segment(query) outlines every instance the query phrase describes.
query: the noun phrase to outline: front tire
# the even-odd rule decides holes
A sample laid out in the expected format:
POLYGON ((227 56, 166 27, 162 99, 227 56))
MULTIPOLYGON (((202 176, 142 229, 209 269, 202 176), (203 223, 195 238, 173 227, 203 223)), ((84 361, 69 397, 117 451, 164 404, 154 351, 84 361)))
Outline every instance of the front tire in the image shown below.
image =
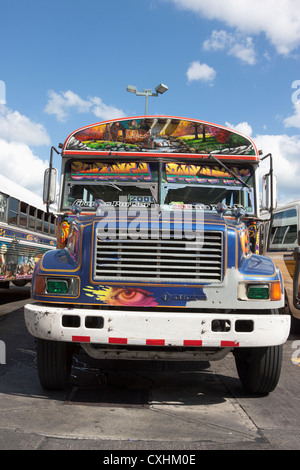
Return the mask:
POLYGON ((41 386, 46 390, 61 390, 67 387, 70 377, 73 353, 73 343, 68 343, 55 341, 51 341, 38 338, 37 341, 37 359, 38 373, 41 386))
POLYGON ((243 387, 246 392, 253 394, 267 394, 273 391, 276 387, 281 373, 282 357, 282 345, 263 347, 251 348, 242 348, 234 351, 235 360, 238 374, 243 387))

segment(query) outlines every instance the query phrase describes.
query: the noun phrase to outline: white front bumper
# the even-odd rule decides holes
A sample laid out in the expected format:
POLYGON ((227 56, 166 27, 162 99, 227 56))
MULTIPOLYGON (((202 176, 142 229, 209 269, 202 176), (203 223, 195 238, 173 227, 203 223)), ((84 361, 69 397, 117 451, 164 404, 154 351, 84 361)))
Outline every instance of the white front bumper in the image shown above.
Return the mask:
POLYGON ((249 347, 270 346, 282 344, 287 340, 290 329, 290 315, 267 315, 214 313, 190 313, 186 310, 182 312, 166 312, 158 311, 152 312, 112 310, 98 310, 55 307, 50 307, 38 304, 27 304, 25 308, 25 322, 29 331, 33 336, 50 340, 109 345, 181 347, 249 347), (86 326, 86 318, 98 317, 97 327, 91 328, 86 326), (217 331, 217 321, 222 321, 223 326, 226 319, 226 331, 217 331), (65 326, 71 318, 76 320, 76 327, 65 326), (251 323, 251 331, 245 331, 245 323, 249 319, 251 323))

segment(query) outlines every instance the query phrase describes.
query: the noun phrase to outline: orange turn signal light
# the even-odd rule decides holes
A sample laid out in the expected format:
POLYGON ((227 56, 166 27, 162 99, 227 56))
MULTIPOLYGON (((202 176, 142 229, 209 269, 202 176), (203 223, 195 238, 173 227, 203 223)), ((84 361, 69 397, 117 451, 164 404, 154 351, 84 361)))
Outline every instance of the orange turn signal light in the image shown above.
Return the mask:
POLYGON ((281 300, 281 283, 279 282, 275 282, 271 284, 271 299, 272 301, 276 301, 281 300))
POLYGON ((34 293, 37 294, 44 294, 45 292, 45 278, 44 276, 36 275, 34 279, 34 293))

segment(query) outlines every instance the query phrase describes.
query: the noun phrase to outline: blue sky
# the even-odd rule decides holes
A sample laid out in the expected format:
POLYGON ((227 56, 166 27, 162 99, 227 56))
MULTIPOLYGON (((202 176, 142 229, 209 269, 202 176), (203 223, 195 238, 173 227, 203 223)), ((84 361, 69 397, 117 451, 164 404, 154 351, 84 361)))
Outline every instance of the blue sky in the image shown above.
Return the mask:
MULTIPOLYGON (((284 202, 300 197, 299 185, 300 161, 300 2, 295 0, 178 0, 71 0, 0 0, 0 173, 41 194, 43 175, 49 155, 51 145, 58 146, 74 129, 109 118, 140 115, 144 113, 145 100, 125 91, 128 84, 135 85, 138 89, 153 88, 161 82, 168 86, 168 91, 161 96, 149 98, 148 114, 165 114, 200 119, 236 128, 250 136, 264 153, 272 152, 279 185, 279 201, 284 202)), ((60 167, 59 158, 55 156, 55 166, 60 167)))

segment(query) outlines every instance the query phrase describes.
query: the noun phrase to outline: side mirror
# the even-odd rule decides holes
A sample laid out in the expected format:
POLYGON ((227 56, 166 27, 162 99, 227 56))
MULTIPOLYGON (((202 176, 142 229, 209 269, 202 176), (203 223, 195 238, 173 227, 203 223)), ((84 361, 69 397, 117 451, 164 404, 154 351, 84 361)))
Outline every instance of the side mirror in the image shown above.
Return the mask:
POLYGON ((277 205, 277 179, 276 175, 270 173, 263 176, 262 184, 263 182, 262 191, 262 203, 263 209, 265 209, 269 211, 276 209, 277 205))
POLYGON ((43 198, 43 202, 47 204, 47 206, 48 206, 56 200, 56 196, 57 176, 57 170, 54 168, 49 168, 45 170, 44 177, 43 198))
POLYGON ((54 151, 58 154, 60 153, 59 152, 56 148, 52 146, 51 148, 50 157, 50 163, 49 168, 45 171, 44 176, 43 198, 43 202, 47 205, 47 212, 49 212, 49 205, 54 202, 55 202, 56 198, 57 173, 57 170, 52 166, 53 158, 53 151, 54 151))

